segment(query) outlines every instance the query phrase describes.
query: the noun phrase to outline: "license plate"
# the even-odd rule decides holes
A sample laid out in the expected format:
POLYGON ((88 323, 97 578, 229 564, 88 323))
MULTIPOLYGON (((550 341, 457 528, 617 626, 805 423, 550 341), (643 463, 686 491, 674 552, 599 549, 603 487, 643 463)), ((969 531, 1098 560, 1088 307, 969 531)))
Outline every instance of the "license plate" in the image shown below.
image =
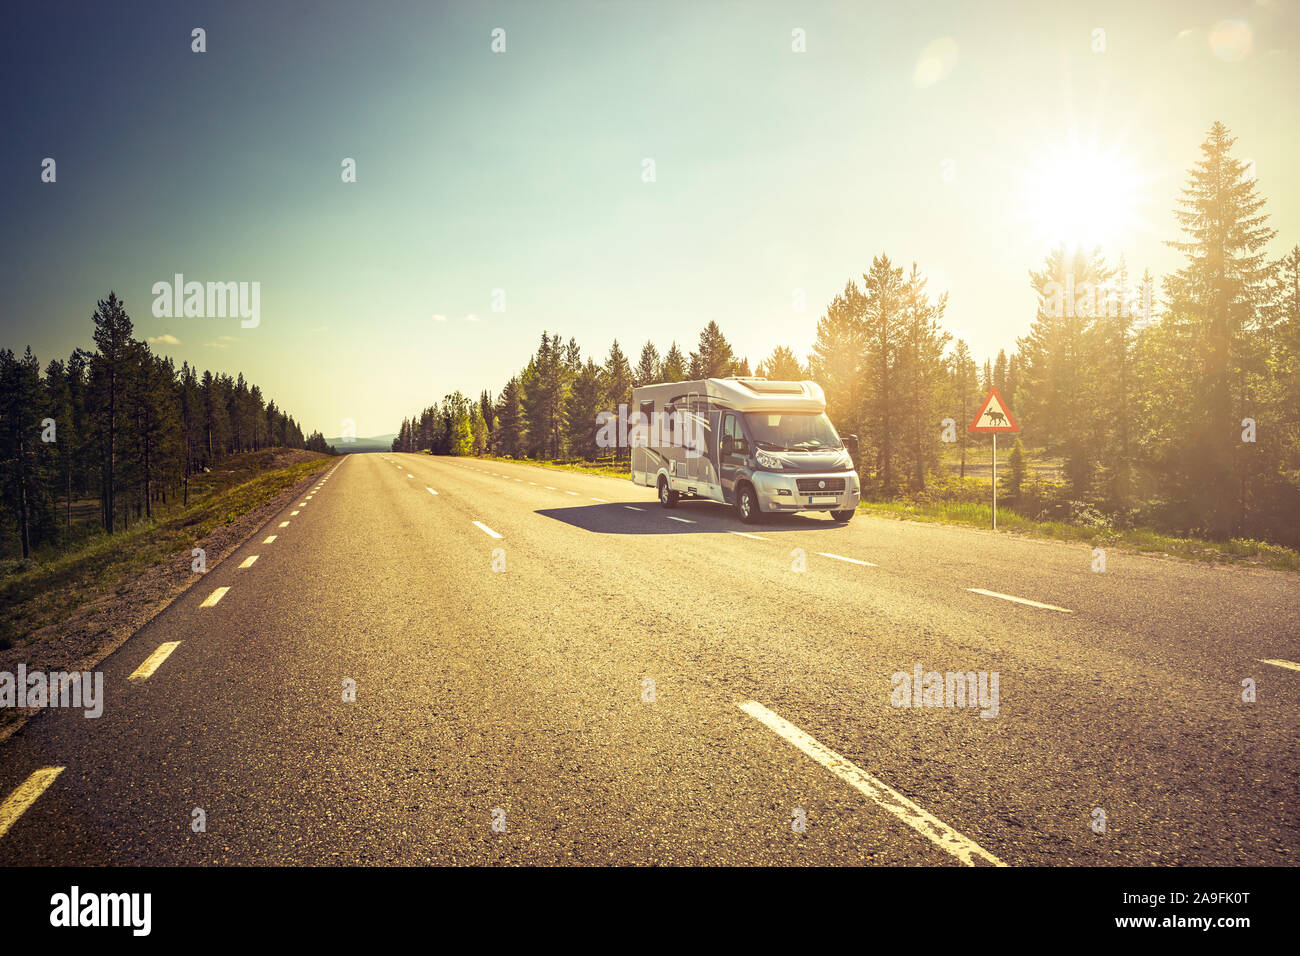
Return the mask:
POLYGON ((817 504, 835 504, 839 500, 834 496, 809 496, 808 501, 809 505, 817 504))

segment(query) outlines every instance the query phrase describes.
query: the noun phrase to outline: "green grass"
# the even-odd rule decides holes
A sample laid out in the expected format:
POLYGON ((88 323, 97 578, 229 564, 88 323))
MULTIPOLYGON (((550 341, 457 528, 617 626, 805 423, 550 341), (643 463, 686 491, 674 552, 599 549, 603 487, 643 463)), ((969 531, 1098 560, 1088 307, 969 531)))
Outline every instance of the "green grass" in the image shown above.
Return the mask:
MULTIPOLYGON (((1197 561, 1251 564, 1282 570, 1300 571, 1300 552, 1278 545, 1251 539, 1236 539, 1220 542, 1162 534, 1148 529, 1100 529, 1056 521, 1032 520, 1000 505, 998 512, 998 529, 1060 540, 1123 548, 1146 553, 1160 553, 1197 561)), ((891 502, 864 502, 858 509, 871 515, 987 528, 991 528, 992 510, 990 503, 954 502, 935 502, 920 504, 895 501, 891 502)))
POLYGON ((630 480, 630 463, 626 461, 605 460, 593 462, 580 459, 550 460, 518 459, 497 456, 481 455, 478 459, 531 465, 558 470, 576 472, 622 478, 630 480))
POLYGON ((275 460, 275 451, 237 456, 192 483, 189 506, 174 506, 164 513, 134 523, 126 530, 110 536, 100 533, 60 553, 48 553, 25 560, 7 560, 0 569, 0 604, 6 611, 0 622, 0 647, 21 641, 18 636, 63 619, 86 603, 123 592, 138 575, 150 567, 170 559, 216 529, 271 501, 283 490, 327 468, 336 459, 321 457, 269 470, 259 470, 275 460))

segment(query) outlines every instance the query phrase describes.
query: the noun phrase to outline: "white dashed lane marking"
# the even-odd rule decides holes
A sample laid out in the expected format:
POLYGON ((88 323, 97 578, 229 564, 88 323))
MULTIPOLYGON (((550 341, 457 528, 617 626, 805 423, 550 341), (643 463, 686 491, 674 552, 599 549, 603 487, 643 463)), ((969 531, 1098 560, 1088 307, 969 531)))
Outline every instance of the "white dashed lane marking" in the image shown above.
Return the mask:
POLYGON ((626 505, 624 507, 629 510, 638 511, 643 511, 644 509, 638 507, 626 505))
POLYGON ((481 522, 477 521, 472 521, 473 524, 485 533, 494 538, 501 539, 502 535, 496 532, 481 522))
POLYGON ((290 522, 288 521, 284 521, 279 524, 279 528, 284 528, 289 526, 290 522))
POLYGON ((1300 663, 1277 659, 1260 659, 1260 662, 1279 667, 1300 671, 1300 663))
POLYGON ((179 641, 162 643, 127 679, 133 681, 142 681, 149 678, 158 668, 167 659, 180 643, 179 641))
POLYGON ((1006 866, 999 859, 931 814, 909 799, 866 772, 841 755, 822 744, 755 700, 737 704, 741 709, 892 815, 968 866, 975 866, 977 858, 993 866, 1006 866))
POLYGON ((755 540, 765 541, 770 540, 753 534, 737 531, 730 531, 731 534, 755 540))
POLYGON ((670 518, 668 519, 684 523, 696 523, 694 520, 682 518, 677 516, 671 516, 671 515, 666 517, 670 518))
POLYGON ((426 490, 431 494, 437 496, 438 492, 430 487, 426 486, 426 490))
POLYGON ((824 552, 817 552, 818 555, 821 556, 863 566, 876 567, 877 565, 867 561, 824 552))
POLYGON ((258 559, 259 555, 251 555, 242 562, 239 566, 240 569, 245 569, 251 567, 258 559))
POLYGON ((1038 608, 1066 613, 1074 613, 1069 609, 1001 593, 979 588, 965 588, 970 592, 1038 608))

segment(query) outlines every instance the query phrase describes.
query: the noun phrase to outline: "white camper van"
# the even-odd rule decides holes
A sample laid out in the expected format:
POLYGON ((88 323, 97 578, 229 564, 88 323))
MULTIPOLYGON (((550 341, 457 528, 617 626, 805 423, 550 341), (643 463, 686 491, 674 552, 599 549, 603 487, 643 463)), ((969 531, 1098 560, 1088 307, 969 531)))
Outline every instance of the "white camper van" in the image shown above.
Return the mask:
POLYGON ((850 521, 860 500, 860 485, 852 457, 826 415, 823 388, 811 381, 772 381, 752 376, 650 385, 634 389, 630 432, 632 481, 657 489, 663 507, 674 508, 682 496, 693 496, 732 505, 743 522, 755 522, 762 514, 828 510, 836 521, 850 521))

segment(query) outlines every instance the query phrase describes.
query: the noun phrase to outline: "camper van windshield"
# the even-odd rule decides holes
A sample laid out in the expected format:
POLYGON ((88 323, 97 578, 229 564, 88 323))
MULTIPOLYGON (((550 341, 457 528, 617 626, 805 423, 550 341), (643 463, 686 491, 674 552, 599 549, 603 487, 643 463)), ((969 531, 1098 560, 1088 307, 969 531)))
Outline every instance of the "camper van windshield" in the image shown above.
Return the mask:
POLYGON ((750 436, 758 447, 770 450, 794 450, 839 449, 843 445, 833 426, 824 413, 773 413, 751 412, 744 415, 750 436))

